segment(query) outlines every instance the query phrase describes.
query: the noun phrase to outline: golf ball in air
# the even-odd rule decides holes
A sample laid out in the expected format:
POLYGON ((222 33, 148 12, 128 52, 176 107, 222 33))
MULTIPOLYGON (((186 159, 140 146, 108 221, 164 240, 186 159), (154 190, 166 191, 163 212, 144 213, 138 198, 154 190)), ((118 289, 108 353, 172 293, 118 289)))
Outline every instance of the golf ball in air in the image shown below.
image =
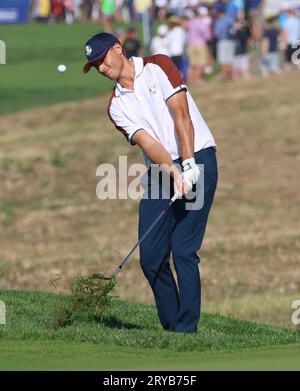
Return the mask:
POLYGON ((59 66, 58 64, 57 70, 60 72, 65 72, 67 68, 66 65, 62 64, 60 64, 59 66))

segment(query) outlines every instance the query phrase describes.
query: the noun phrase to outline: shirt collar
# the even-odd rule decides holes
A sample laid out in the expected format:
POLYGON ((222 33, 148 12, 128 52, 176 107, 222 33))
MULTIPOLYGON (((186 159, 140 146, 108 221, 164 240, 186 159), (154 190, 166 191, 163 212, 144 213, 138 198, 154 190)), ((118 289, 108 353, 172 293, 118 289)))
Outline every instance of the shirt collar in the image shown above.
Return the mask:
MULTIPOLYGON (((144 67, 143 58, 141 57, 131 57, 132 61, 133 60, 135 71, 135 79, 137 79, 140 75, 142 72, 144 67)), ((128 92, 132 92, 132 91, 122 87, 119 83, 116 84, 115 95, 118 96, 123 92, 124 93, 128 92)))
POLYGON ((132 57, 133 63, 134 61, 135 73, 135 79, 140 76, 140 75, 142 72, 144 67, 143 58, 141 57, 132 57))

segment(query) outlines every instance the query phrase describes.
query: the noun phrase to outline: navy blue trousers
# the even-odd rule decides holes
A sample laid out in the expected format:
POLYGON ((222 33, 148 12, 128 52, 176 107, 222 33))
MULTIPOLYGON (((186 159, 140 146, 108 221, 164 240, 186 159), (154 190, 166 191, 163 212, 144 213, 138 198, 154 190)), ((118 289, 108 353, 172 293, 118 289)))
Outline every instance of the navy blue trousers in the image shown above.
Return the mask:
MULTIPOLYGON (((187 210, 186 205, 187 201, 191 206, 191 201, 184 197, 175 201, 172 207, 161 219, 140 245, 140 261, 142 269, 151 286, 154 296, 160 321, 165 330, 179 332, 196 332, 200 317, 201 295, 201 285, 199 267, 200 260, 197 253, 201 246, 205 232, 209 213, 213 200, 216 188, 218 175, 215 149, 210 147, 196 152, 194 156, 197 164, 204 164, 204 200, 202 208, 194 210, 187 210), (173 274, 170 268, 170 258, 171 252, 177 277, 178 287, 175 282, 173 274)), ((139 209, 139 239, 147 229, 148 229, 155 219, 168 204, 170 199, 151 199, 150 197, 141 199, 139 209)), ((151 182, 150 169, 148 173, 148 181, 146 191, 150 192, 151 182)), ((181 159, 176 159, 175 163, 180 163, 181 159)), ((173 195, 173 187, 170 194, 173 195)))

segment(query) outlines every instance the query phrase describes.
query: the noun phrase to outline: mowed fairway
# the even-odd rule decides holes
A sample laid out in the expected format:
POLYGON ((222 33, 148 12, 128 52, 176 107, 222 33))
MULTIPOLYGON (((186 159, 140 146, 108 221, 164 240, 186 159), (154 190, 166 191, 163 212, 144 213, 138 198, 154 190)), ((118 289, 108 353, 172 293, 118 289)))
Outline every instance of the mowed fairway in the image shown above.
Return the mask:
POLYGON ((67 343, 48 341, 30 341, 6 342, 0 341, 1 356, 0 365, 1 370, 45 370, 53 370, 57 371, 68 370, 108 371, 153 370, 159 371, 163 370, 182 371, 225 371, 229 370, 242 371, 299 371, 300 365, 300 345, 282 346, 271 348, 244 350, 229 352, 200 353, 196 352, 186 353, 179 352, 174 353, 160 352, 156 349, 136 349, 128 347, 115 347, 84 343, 76 344, 71 342, 67 343))
POLYGON ((102 31, 102 25, 77 25, 71 26, 61 24, 57 25, 0 25, 0 39, 6 43, 6 65, 0 65, 0 114, 42 105, 46 105, 66 101, 77 101, 89 97, 98 95, 112 89, 112 83, 107 79, 100 84, 95 84, 96 72, 91 72, 88 77, 82 73, 82 69, 85 61, 84 44, 92 35, 102 31), (68 67, 66 73, 59 73, 56 68, 60 64, 64 64, 68 67))
MULTIPOLYGON (((111 84, 93 73, 85 77, 81 72, 83 59, 81 43, 98 30, 97 26, 13 26, 0 29, 0 39, 10 42, 6 65, 0 67, 0 113, 0 175, 1 181, 0 204, 0 285, 2 289, 35 290, 57 293, 69 293, 70 282, 75 276, 96 272, 112 273, 137 240, 137 224, 138 200, 98 200, 95 193, 97 183, 96 168, 100 163, 111 163, 118 167, 119 155, 127 156, 129 164, 143 161, 138 147, 131 147, 109 121, 106 114, 109 92, 111 84), (55 66, 64 62, 70 67, 65 74, 58 73, 55 66), (20 50, 11 52, 9 48, 14 43, 20 50)), ((299 218, 300 190, 299 180, 300 148, 299 128, 300 118, 299 87, 300 73, 293 73, 281 78, 272 77, 266 80, 255 78, 247 82, 221 83, 216 79, 191 91, 218 144, 219 183, 204 242, 200 253, 203 297, 202 308, 205 313, 214 313, 296 329, 291 323, 292 301, 300 299, 300 237, 299 218)), ((139 255, 137 250, 119 276, 116 292, 120 299, 143 304, 153 304, 152 294, 139 266, 139 255)), ((8 355, 16 349, 13 342, 1 341, 8 355)), ((25 340, 19 344, 26 353, 28 345, 25 340)), ((0 300, 5 300, 0 291, 0 300)))

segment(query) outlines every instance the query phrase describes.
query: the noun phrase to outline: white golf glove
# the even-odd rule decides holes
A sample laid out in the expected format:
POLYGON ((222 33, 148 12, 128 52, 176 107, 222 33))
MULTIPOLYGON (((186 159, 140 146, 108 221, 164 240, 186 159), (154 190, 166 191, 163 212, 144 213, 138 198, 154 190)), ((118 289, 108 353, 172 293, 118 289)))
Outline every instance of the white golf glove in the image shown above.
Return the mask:
POLYGON ((181 175, 185 182, 187 182, 191 189, 193 184, 196 184, 200 176, 200 169, 196 163, 194 157, 187 159, 182 162, 182 167, 183 171, 181 175))

